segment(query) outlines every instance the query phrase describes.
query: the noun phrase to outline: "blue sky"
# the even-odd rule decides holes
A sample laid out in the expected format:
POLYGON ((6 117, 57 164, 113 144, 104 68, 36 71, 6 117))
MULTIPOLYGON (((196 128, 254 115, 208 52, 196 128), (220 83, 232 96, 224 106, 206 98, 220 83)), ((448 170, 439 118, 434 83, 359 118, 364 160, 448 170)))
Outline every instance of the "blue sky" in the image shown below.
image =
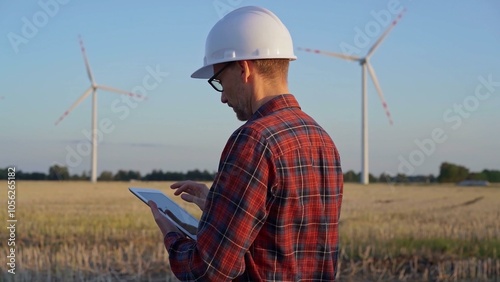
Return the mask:
MULTIPOLYGON (((341 52, 349 45, 353 55, 363 56, 389 24, 383 16, 397 17, 395 11, 407 7, 407 12, 371 58, 395 124, 389 125, 372 82, 368 80, 370 173, 438 174, 441 162, 446 161, 465 165, 473 171, 485 169, 500 169, 500 55, 500 3, 496 1, 404 1, 261 1, 239 0, 190 1, 102 1, 40 0, 36 1, 1 1, 0 9, 0 167, 15 165, 23 171, 47 171, 52 164, 67 165, 72 174, 90 170, 89 140, 91 109, 91 98, 86 99, 58 125, 53 123, 90 87, 78 41, 78 35, 82 36, 96 83, 131 91, 145 90, 148 100, 138 101, 105 91, 98 91, 98 120, 102 124, 99 146, 98 172, 105 170, 132 169, 146 173, 154 169, 185 171, 192 169, 216 170, 220 154, 229 135, 241 124, 231 109, 220 103, 220 96, 203 80, 189 78, 202 63, 206 35, 219 18, 234 8, 249 5, 260 5, 275 12, 290 30, 295 46, 341 52)), ((312 116, 331 134, 339 149, 344 170, 361 170, 361 69, 358 64, 296 50, 298 60, 291 63, 289 79, 290 89, 306 112, 312 116)))

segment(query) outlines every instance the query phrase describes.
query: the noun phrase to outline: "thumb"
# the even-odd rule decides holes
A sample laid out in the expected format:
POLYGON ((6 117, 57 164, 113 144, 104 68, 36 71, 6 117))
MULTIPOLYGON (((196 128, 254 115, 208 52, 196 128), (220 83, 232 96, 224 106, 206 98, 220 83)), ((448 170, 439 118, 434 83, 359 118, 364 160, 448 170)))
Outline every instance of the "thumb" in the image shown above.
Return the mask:
POLYGON ((155 202, 151 200, 150 201, 149 199, 148 204, 151 208, 157 208, 157 206, 155 202))
POLYGON ((158 209, 157 205, 154 201, 150 200, 149 199, 148 204, 150 207, 153 214, 154 214, 158 213, 158 209))

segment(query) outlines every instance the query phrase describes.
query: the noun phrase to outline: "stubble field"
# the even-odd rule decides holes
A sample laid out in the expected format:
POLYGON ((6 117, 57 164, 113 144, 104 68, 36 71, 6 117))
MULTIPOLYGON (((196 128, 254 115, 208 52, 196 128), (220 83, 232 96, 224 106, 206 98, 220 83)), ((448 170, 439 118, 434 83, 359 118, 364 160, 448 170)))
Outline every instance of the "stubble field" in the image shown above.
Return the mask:
MULTIPOLYGON (((345 187, 340 227, 341 245, 339 281, 497 281, 500 277, 500 187, 459 187, 452 185, 406 186, 394 186, 383 184, 364 186, 347 183, 345 187)), ((8 272, 9 234, 6 228, 0 234, 0 263, 2 271, 0 280, 5 281, 177 281, 169 271, 167 251, 163 247, 161 236, 148 207, 128 191, 130 186, 162 189, 167 194, 171 193, 169 182, 105 182, 94 184, 83 182, 54 182, 16 181, 16 191, 15 276, 8 272)), ((201 214, 196 206, 178 201, 198 218, 201 214)), ((7 185, 3 185, 0 197, 5 204, 7 195, 7 185)), ((1 217, 7 225, 7 207, 2 204, 1 217)))

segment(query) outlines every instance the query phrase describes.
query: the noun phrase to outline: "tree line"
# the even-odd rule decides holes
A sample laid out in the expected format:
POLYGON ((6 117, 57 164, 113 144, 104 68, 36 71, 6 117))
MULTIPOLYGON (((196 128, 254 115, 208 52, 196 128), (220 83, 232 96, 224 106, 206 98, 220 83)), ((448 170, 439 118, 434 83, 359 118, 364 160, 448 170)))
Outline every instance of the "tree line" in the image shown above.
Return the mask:
MULTIPOLYGON (((369 182, 372 183, 417 183, 457 183, 466 180, 481 180, 496 183, 500 182, 500 170, 491 170, 485 169, 480 172, 472 172, 464 166, 446 162, 443 162, 440 166, 439 174, 437 177, 432 174, 426 175, 415 175, 409 176, 400 173, 393 176, 383 173, 379 177, 369 174, 369 182)), ((357 173, 351 170, 344 173, 344 182, 360 182, 361 177, 361 173, 357 173)))
MULTIPOLYGON (((119 170, 115 173, 108 171, 102 171, 98 177, 98 181, 129 181, 133 180, 150 181, 179 181, 183 180, 206 181, 212 181, 215 177, 215 172, 201 171, 197 169, 184 172, 174 172, 158 170, 154 170, 150 173, 143 175, 138 171, 128 170, 119 170)), ((90 172, 83 171, 80 175, 76 174, 70 175, 68 168, 64 166, 54 165, 49 168, 48 174, 37 172, 28 173, 18 169, 16 169, 16 179, 21 180, 48 180, 57 181, 80 180, 90 180, 90 172)), ((0 168, 0 179, 7 179, 7 168, 0 168)))
MULTIPOLYGON (((438 177, 431 175, 424 175, 408 176, 404 174, 391 175, 384 173, 377 177, 369 173, 369 179, 370 183, 416 183, 456 183, 465 180, 482 180, 492 182, 500 182, 500 170, 491 170, 485 169, 480 172, 472 172, 464 166, 445 162, 441 164, 438 177)), ((119 170, 115 173, 108 171, 103 171, 98 177, 98 181, 129 181, 133 180, 150 181, 179 181, 183 180, 206 181, 210 181, 214 180, 216 172, 203 171, 197 169, 184 172, 174 172, 158 170, 143 175, 138 171, 128 170, 119 170)), ((55 181, 76 180, 90 180, 90 176, 88 172, 84 171, 79 175, 76 174, 70 175, 68 168, 64 166, 54 165, 49 168, 48 174, 40 172, 34 172, 28 173, 20 170, 16 170, 16 179, 25 180, 51 180, 55 181)), ((360 182, 361 173, 357 173, 352 170, 344 172, 344 182, 360 182)), ((7 179, 8 168, 0 169, 0 179, 7 179)))

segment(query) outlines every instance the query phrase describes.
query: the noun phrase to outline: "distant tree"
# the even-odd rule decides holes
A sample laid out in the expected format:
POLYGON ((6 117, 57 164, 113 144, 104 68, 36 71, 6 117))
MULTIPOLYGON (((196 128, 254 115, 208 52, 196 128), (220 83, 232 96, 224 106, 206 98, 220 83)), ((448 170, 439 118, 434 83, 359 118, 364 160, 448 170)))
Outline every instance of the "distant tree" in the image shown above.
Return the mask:
POLYGON ((128 170, 130 171, 120 170, 115 174, 115 175, 113 178, 114 180, 119 181, 129 181, 133 179, 138 180, 142 179, 141 178, 140 172, 136 171, 128 170))
POLYGON ((119 170, 114 176, 114 180, 119 181, 126 181, 130 179, 127 179, 128 175, 128 172, 124 170, 119 170))
POLYGON ((392 182, 392 178, 389 174, 383 173, 379 176, 378 181, 381 183, 392 183, 393 181, 392 182))
POLYGON ((428 182, 431 183, 435 183, 437 181, 436 177, 432 174, 428 175, 428 182))
POLYGON ((369 181, 370 183, 374 183, 378 182, 378 178, 377 178, 373 175, 370 173, 369 176, 369 181))
POLYGON ((69 180, 70 178, 69 171, 68 173, 68 168, 64 166, 54 165, 49 168, 49 173, 47 179, 50 180, 69 180))
POLYGON ((480 173, 469 173, 466 179, 469 180, 488 180, 488 178, 486 174, 482 172, 478 172, 480 173))
POLYGON ((440 173, 438 177, 438 181, 441 183, 459 182, 465 180, 469 174, 469 170, 466 167, 445 162, 441 164, 440 169, 440 173))
POLYGON ((133 180, 139 180, 141 179, 141 175, 139 171, 135 171, 129 170, 127 174, 127 179, 128 181, 133 180))
POLYGON ((113 178, 113 173, 110 171, 102 171, 100 175, 97 180, 100 181, 111 181, 115 180, 113 178))
POLYGON ((181 172, 165 172, 164 175, 164 180, 172 181, 176 181, 185 180, 187 179, 185 174, 181 172))
MULTIPOLYGON (((44 180, 48 179, 46 174, 41 172, 37 172, 27 173, 23 171, 16 168, 15 174, 15 178, 19 180, 44 180)), ((4 168, 0 168, 0 180, 4 179, 8 179, 8 175, 9 167, 8 167, 4 168)), ((10 166, 10 167, 14 167, 15 166, 10 166)))
POLYGON ((190 170, 185 173, 181 172, 169 172, 171 171, 164 172, 161 170, 154 170, 150 173, 145 175, 141 180, 152 181, 179 181, 183 180, 204 181, 212 181, 215 177, 215 173, 211 173, 207 170, 201 171, 198 169, 190 170))
POLYGON ((84 170, 84 172, 83 170, 80 176, 80 180, 90 180, 90 171, 88 172, 84 170))
POLYGON ((147 181, 156 181, 154 180, 153 180, 154 176, 152 175, 156 175, 158 174, 158 170, 154 169, 153 170, 153 171, 144 175, 142 178, 142 180, 147 181))
POLYGON ((143 180, 150 181, 161 181, 165 179, 163 179, 164 175, 162 170, 158 170, 154 169, 151 173, 147 174, 143 177, 143 180))
MULTIPOLYGON (((7 179, 9 178, 8 173, 13 171, 11 170, 8 169, 10 168, 15 168, 15 178, 18 179, 27 179, 25 178, 21 178, 22 175, 26 176, 26 174, 18 168, 15 166, 7 166, 9 167, 1 168, 0 169, 0 180, 7 179)), ((29 178, 29 175, 28 176, 29 178)))
POLYGON ((343 178, 344 176, 344 182, 360 182, 360 174, 355 173, 353 170, 350 170, 345 173, 344 172, 343 178))
POLYGON ((395 180, 396 182, 401 183, 408 183, 408 177, 404 174, 400 173, 396 175, 395 180))
POLYGON ((88 172, 84 170, 84 171, 81 172, 81 174, 74 174, 70 176, 70 180, 75 181, 79 181, 90 180, 90 175, 89 177, 90 171, 88 172))
POLYGON ((500 182, 500 171, 498 170, 486 170, 486 169, 482 171, 482 174, 486 175, 488 181, 491 182, 500 182))
POLYGON ((196 169, 187 172, 185 178, 188 179, 192 180, 197 181, 203 180, 203 174, 200 170, 196 169))
POLYGON ((185 176, 185 180, 186 179, 197 181, 209 181, 214 179, 214 175, 207 171, 208 170, 201 171, 197 169, 196 170, 192 170, 187 172, 185 176))
POLYGON ((8 168, 0 168, 0 180, 7 179, 8 177, 8 168))
POLYGON ((47 179, 47 175, 44 173, 39 172, 25 173, 21 171, 18 172, 21 172, 17 176, 18 179, 29 180, 45 180, 47 179))

